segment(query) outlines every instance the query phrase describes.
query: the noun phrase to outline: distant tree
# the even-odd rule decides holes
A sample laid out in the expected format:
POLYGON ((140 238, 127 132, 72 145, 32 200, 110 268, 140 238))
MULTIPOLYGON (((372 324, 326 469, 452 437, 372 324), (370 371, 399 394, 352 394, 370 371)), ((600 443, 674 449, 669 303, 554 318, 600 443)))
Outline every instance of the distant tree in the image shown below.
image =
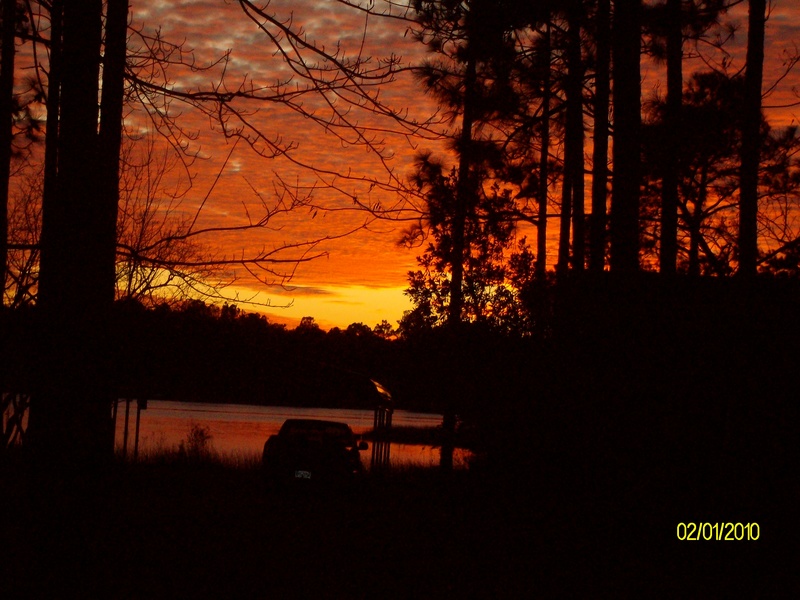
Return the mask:
POLYGON ((362 338, 366 339, 374 337, 374 333, 372 329, 363 323, 357 322, 359 323, 352 323, 347 327, 345 331, 345 335, 346 335, 358 338, 362 338))
POLYGON ((393 339, 396 335, 396 331, 388 321, 382 320, 381 322, 375 325, 372 331, 377 336, 383 339, 393 339))
POLYGON ((317 324, 314 317, 308 316, 304 316, 298 325, 295 329, 298 333, 302 333, 313 332, 321 331, 319 324, 317 324))

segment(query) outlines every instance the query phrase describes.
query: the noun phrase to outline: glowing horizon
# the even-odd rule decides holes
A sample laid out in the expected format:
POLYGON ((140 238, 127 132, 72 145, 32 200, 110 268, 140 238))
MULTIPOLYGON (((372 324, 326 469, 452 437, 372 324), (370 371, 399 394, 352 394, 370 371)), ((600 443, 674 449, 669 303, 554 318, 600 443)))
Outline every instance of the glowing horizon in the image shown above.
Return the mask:
POLYGON ((287 325, 290 329, 296 327, 304 317, 312 317, 317 325, 326 331, 335 327, 344 329, 350 324, 361 323, 371 328, 385 320, 395 329, 403 313, 413 308, 411 302, 404 294, 405 287, 383 287, 326 285, 309 293, 305 290, 299 290, 294 294, 291 288, 280 292, 273 292, 243 287, 231 286, 229 291, 241 301, 237 305, 245 311, 260 313, 266 316, 270 322, 287 325))

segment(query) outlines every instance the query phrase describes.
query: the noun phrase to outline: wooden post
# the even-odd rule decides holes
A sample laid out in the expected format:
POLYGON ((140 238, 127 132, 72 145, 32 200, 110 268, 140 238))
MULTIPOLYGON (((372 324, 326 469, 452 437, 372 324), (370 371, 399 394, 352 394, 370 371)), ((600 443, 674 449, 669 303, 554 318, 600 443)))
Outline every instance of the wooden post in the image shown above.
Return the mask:
POLYGON ((141 411, 147 409, 147 400, 137 399, 137 410, 135 430, 134 453, 134 462, 138 460, 139 436, 140 429, 141 411))
POLYGON ((371 469, 374 471, 387 468, 389 464, 390 450, 390 441, 388 433, 391 427, 393 408, 391 394, 383 386, 376 382, 372 381, 379 395, 374 411, 373 430, 375 436, 373 441, 371 461, 371 469))
POLYGON ((127 459, 128 428, 129 427, 130 399, 125 399, 126 406, 124 426, 123 441, 123 457, 127 459))

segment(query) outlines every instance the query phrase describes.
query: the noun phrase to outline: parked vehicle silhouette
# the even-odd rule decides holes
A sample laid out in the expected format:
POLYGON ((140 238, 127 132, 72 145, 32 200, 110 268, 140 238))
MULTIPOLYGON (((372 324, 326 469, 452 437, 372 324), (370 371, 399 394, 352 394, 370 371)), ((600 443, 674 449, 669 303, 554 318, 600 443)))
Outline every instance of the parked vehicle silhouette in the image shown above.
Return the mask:
POLYGON ((366 441, 358 442, 349 425, 339 422, 311 419, 288 419, 282 425, 277 435, 270 436, 264 445, 263 456, 263 464, 265 475, 269 482, 299 481, 304 482, 340 482, 355 479, 364 472, 359 452, 368 448, 366 441))

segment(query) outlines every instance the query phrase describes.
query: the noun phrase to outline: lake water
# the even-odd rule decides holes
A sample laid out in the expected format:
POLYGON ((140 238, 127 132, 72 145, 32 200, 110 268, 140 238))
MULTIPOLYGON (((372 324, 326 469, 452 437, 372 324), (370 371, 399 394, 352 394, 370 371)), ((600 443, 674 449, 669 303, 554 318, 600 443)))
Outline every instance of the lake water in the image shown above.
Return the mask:
MULTIPOLYGON (((278 407, 247 405, 194 403, 150 400, 141 414, 139 438, 139 452, 140 456, 176 449, 181 442, 186 440, 195 425, 205 428, 211 436, 209 447, 221 455, 242 460, 259 460, 267 437, 276 433, 287 418, 308 418, 347 422, 356 434, 361 434, 373 428, 374 413, 370 410, 278 407)), ((439 447, 392 443, 390 449, 391 466, 434 466, 439 464, 439 447)), ((432 428, 441 425, 442 415, 395 410, 393 414, 393 426, 432 428)), ((123 446, 125 423, 125 401, 119 401, 116 422, 116 446, 121 450, 123 446)), ((130 404, 128 435, 128 453, 132 456, 134 444, 136 412, 136 401, 130 404)), ((456 449, 454 460, 456 467, 464 467, 468 458, 468 451, 456 449)), ((365 467, 370 468, 372 442, 369 450, 361 452, 365 467)))

